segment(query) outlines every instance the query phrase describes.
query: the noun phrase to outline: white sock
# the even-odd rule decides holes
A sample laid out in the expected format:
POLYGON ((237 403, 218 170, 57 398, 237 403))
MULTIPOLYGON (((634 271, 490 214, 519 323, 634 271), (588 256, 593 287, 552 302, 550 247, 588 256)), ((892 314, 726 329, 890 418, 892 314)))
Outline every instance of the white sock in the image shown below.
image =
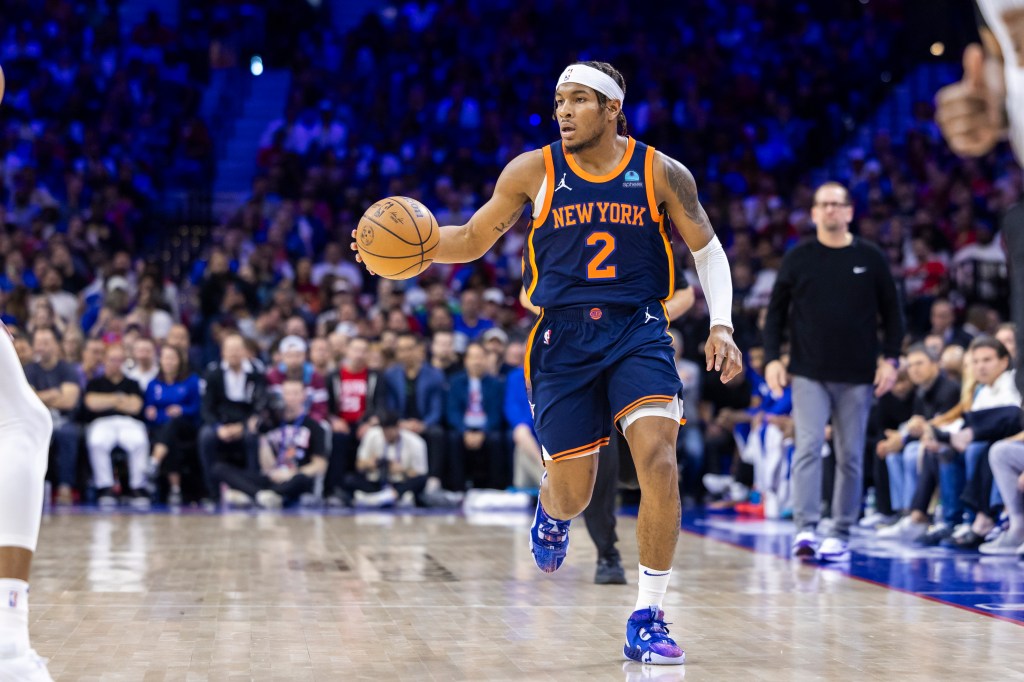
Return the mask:
POLYGON ((18 657, 29 649, 28 613, 28 599, 29 587, 27 582, 21 580, 4 578, 0 580, 0 659, 18 657))
POLYGON ((660 608, 670 580, 672 569, 662 570, 651 569, 640 564, 638 585, 639 589, 637 602, 634 610, 646 609, 650 606, 656 606, 660 608))

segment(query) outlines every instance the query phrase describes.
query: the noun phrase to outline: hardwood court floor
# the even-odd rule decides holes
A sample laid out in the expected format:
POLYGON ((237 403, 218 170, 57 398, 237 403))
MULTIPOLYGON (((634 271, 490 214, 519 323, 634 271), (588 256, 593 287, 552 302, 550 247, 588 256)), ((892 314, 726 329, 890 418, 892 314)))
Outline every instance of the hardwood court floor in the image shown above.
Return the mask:
MULTIPOLYGON (((686 669, 647 667, 621 660, 624 622, 635 600, 635 586, 593 586, 594 550, 580 521, 574 524, 569 559, 553 577, 535 569, 528 547, 528 514, 471 517, 380 513, 330 516, 233 513, 217 516, 67 514, 45 518, 32 581, 31 626, 33 641, 57 681, 270 680, 685 680, 693 681, 764 680, 1024 680, 1024 630, 1015 625, 851 579, 835 571, 817 569, 688 534, 682 534, 666 608, 673 632, 688 652, 686 669)), ((619 530, 630 583, 636 580, 635 520, 622 517, 619 530)))

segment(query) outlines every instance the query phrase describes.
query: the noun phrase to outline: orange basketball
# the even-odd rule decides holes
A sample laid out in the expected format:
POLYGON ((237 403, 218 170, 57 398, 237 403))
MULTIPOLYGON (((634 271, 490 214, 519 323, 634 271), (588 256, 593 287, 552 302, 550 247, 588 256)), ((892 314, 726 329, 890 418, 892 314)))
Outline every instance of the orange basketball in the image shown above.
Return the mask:
POLYGON ((5 79, 4 74, 2 68, 0 68, 0 101, 2 101, 4 95, 5 87, 5 79))
POLYGON ((432 213, 421 203, 408 197, 392 196, 377 202, 367 209, 358 223, 356 234, 356 243, 359 254, 368 268, 377 274, 389 279, 399 280, 411 278, 423 272, 433 261, 440 239, 439 227, 432 213))

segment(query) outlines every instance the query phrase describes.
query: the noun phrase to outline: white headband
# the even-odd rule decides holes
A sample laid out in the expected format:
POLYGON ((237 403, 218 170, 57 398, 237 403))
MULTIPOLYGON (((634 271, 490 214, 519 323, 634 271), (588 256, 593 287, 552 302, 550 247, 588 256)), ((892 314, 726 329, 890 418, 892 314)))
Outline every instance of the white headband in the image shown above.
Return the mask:
POLYGON ((574 64, 567 67, 560 76, 556 87, 569 82, 585 85, 603 94, 610 99, 624 101, 624 92, 611 76, 595 68, 582 64, 574 64))

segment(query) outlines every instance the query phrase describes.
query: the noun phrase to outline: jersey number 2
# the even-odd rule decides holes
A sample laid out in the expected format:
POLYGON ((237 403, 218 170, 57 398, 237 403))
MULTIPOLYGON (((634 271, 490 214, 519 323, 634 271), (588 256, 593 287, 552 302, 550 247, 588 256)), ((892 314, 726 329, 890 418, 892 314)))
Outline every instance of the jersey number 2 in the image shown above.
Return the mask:
POLYGON ((601 245, 601 249, 589 262, 587 266, 587 280, 615 279, 616 275, 616 266, 611 264, 605 265, 605 261, 615 251, 615 237, 608 232, 598 231, 590 234, 586 240, 586 246, 591 247, 601 245))

